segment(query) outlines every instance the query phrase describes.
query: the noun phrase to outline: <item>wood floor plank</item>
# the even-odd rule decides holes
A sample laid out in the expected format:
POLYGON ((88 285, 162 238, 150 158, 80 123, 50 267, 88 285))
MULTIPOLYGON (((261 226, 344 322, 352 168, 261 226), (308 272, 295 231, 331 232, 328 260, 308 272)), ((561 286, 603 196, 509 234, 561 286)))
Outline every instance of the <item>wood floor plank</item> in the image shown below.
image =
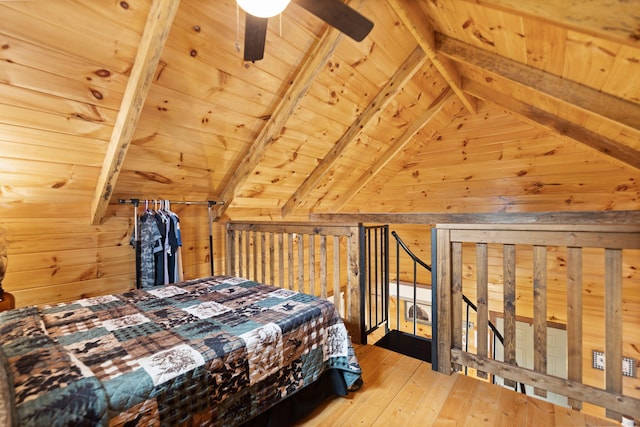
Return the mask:
POLYGON ((360 390, 345 397, 332 399, 319 407, 303 421, 302 425, 308 426, 323 425, 339 426, 343 420, 354 411, 356 397, 359 405, 363 404, 367 400, 369 395, 375 392, 376 388, 376 384, 383 384, 384 377, 380 378, 384 373, 384 369, 379 369, 379 365, 383 364, 387 360, 386 365, 393 364, 403 356, 396 353, 381 351, 380 347, 370 346, 360 346, 356 348, 356 353, 363 372, 363 380, 364 384, 360 390), (320 425, 315 423, 321 421, 320 425))
POLYGON ((531 398, 527 400, 527 414, 526 425, 527 427, 550 426, 554 426, 554 409, 552 404, 535 398, 531 398))
MULTIPOLYGON (((366 425, 377 426, 383 427, 391 425, 400 426, 410 426, 413 419, 411 413, 411 408, 417 405, 415 400, 416 396, 414 395, 410 401, 404 402, 400 402, 398 398, 392 400, 379 415, 376 416, 372 423, 366 425), (404 411, 405 407, 408 411, 404 411)), ((422 394, 418 392, 416 395, 422 396, 422 394)))
POLYGON ((500 397, 504 389, 495 386, 487 382, 477 381, 479 383, 476 390, 475 399, 472 399, 469 413, 464 421, 464 426, 494 426, 499 423, 500 417, 500 397))
POLYGON ((476 393, 480 381, 474 379, 463 375, 458 375, 452 391, 443 406, 434 425, 435 426, 464 425, 458 421, 466 419, 471 409, 472 400, 476 393))
POLYGON ((599 418, 595 416, 588 414, 583 414, 585 422, 584 426, 591 427, 614 426, 619 426, 619 423, 615 422, 612 420, 599 418))
MULTIPOLYGON (((416 419, 423 419, 431 424, 435 423, 442 407, 448 398, 451 391, 455 385, 455 378, 450 376, 438 375, 436 380, 432 382, 427 395, 427 400, 425 400, 416 412, 416 419), (426 402, 430 402, 427 405, 426 402)), ((429 370, 429 367, 424 368, 429 370)))
POLYGON ((569 408, 565 408, 557 406, 554 409, 554 424, 558 426, 566 425, 570 425, 573 423, 580 423, 580 425, 586 425, 583 414, 579 413, 575 413, 569 408))
POLYGON ((496 426, 504 427, 519 426, 525 425, 527 416, 527 396, 518 392, 503 392, 500 397, 499 408, 502 415, 500 419, 496 424, 496 426))
POLYGON ((445 402, 455 383, 455 377, 441 375, 433 371, 431 364, 421 363, 413 376, 390 403, 372 426, 386 427, 390 425, 399 426, 414 426, 418 420, 423 425, 429 425, 436 420, 441 406, 445 402))
POLYGON ((380 375, 376 377, 376 381, 367 380, 367 376, 363 373, 363 381, 364 379, 363 391, 368 392, 364 403, 359 399, 359 403, 357 407, 352 410, 342 425, 348 426, 357 425, 372 425, 379 415, 387 408, 413 375, 422 362, 418 360, 400 354, 401 357, 395 358, 386 358, 384 362, 377 365, 377 369, 381 371, 380 375), (372 419, 372 417, 377 410, 377 414, 372 419))
POLYGON ((357 398, 357 405, 353 405, 344 398, 335 399, 328 405, 323 405, 311 414, 301 425, 309 426, 322 425, 340 426, 361 425, 371 425, 390 401, 410 378, 421 362, 398 353, 388 351, 376 346, 368 346, 367 352, 365 356, 357 349, 357 353, 363 373, 362 377, 364 384, 360 390, 353 394, 353 399, 357 398), (370 416, 375 416, 371 421, 370 416))

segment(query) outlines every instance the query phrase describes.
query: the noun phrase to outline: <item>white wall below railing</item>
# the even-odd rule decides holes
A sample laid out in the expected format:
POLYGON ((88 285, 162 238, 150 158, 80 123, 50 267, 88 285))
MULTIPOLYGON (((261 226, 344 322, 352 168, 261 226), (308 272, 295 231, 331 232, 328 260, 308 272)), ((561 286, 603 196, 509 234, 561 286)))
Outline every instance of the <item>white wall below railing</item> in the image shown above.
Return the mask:
MULTIPOLYGON (((425 285, 417 284, 416 295, 416 299, 418 303, 431 305, 432 298, 431 289, 432 288, 425 285)), ((413 301, 414 296, 413 283, 404 281, 400 281, 400 299, 413 301)), ((398 289, 397 283, 395 280, 391 280, 389 284, 389 291, 390 297, 397 297, 398 289)))

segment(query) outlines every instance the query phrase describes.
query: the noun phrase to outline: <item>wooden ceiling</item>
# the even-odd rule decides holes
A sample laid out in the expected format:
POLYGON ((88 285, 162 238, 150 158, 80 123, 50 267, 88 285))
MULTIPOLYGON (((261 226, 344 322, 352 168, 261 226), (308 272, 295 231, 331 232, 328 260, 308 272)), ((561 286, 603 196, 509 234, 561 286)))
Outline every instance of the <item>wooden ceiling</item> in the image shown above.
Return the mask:
POLYGON ((364 41, 355 43, 292 2, 280 18, 270 18, 264 60, 253 63, 242 61, 244 14, 232 0, 56 0, 0 1, 0 193, 3 203, 58 205, 71 202, 86 206, 88 222, 101 223, 109 205, 126 198, 224 201, 217 214, 233 217, 304 218, 311 212, 502 211, 508 210, 637 209, 640 204, 640 9, 638 0, 509 1, 505 0, 354 0, 348 3, 374 22, 374 29, 364 41))

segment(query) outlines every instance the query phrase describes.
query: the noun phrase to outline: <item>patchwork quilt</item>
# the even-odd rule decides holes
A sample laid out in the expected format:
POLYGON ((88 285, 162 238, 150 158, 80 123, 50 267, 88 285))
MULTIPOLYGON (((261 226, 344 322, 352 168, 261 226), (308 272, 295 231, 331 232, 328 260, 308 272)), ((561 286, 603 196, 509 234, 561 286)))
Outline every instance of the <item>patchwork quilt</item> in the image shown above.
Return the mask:
POLYGON ((239 425, 302 389, 330 369, 338 370, 348 387, 360 380, 360 369, 345 327, 332 303, 312 296, 261 284, 237 277, 216 276, 208 278, 38 308, 30 307, 0 313, 0 399, 0 415, 8 425, 30 426, 107 425, 111 426, 186 425, 239 425))

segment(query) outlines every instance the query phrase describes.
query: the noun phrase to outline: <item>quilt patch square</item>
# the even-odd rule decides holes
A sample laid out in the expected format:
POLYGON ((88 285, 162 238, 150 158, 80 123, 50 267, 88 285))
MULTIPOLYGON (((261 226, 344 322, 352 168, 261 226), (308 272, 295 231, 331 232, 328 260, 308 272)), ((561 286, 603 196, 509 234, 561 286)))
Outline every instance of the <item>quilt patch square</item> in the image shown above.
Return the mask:
POLYGON ((133 359, 121 345, 121 343, 112 334, 107 334, 102 336, 68 344, 64 347, 73 353, 77 358, 91 369, 95 376, 102 380, 110 379, 135 369, 137 365, 133 359))
POLYGON ((147 317, 140 313, 129 315, 117 318, 106 318, 102 320, 102 326, 109 331, 113 331, 150 322, 150 321, 147 317))
POLYGON ((269 323, 242 335, 241 338, 245 341, 249 358, 250 380, 252 384, 261 381, 278 370, 282 364, 282 331, 275 323, 269 323))
POLYGON ((160 326, 164 329, 169 330, 185 325, 192 324, 199 319, 186 311, 173 306, 169 306, 146 313, 147 315, 155 324, 160 326))
POLYGON ((233 299, 237 298, 242 295, 246 295, 252 291, 242 286, 221 286, 215 289, 216 294, 224 295, 226 300, 233 299))
POLYGON ((343 324, 337 324, 327 328, 327 333, 325 351, 325 360, 332 357, 348 357, 348 345, 350 341, 346 329, 343 324))
POLYGON ((130 355, 137 359, 143 358, 156 353, 179 345, 184 343, 184 339, 170 331, 161 330, 161 331, 144 336, 139 336, 131 339, 125 342, 121 342, 121 344, 130 355))
POLYGON ((0 333, 3 337, 2 345, 4 345, 19 338, 26 337, 33 337, 45 334, 45 327, 42 320, 37 316, 25 316, 7 322, 0 325, 0 333))
POLYGON ((170 298, 170 297, 187 293, 187 290, 177 286, 167 285, 165 286, 161 286, 151 289, 146 289, 148 293, 158 298, 170 298))
POLYGON ((157 298, 153 295, 148 293, 142 290, 136 290, 129 291, 119 295, 121 299, 130 303, 135 304, 157 298))
POLYGON ((159 325, 150 321, 130 326, 123 328, 117 329, 110 332, 121 342, 142 339, 148 336, 164 331, 164 329, 159 325))
POLYGON ((225 277, 220 283, 223 284, 238 284, 242 283, 251 282, 247 279, 245 278, 230 276, 225 277))
POLYGON ((65 387, 83 378, 86 373, 60 346, 51 343, 51 345, 41 347, 21 356, 9 359, 14 379, 16 402, 25 402, 43 395, 52 390, 65 387))
POLYGON ((204 359, 201 354, 191 347, 185 344, 182 344, 177 346, 154 354, 148 357, 140 359, 139 363, 150 376, 155 386, 156 386, 176 377, 181 374, 194 369, 200 366, 204 365, 204 359))
POLYGON ((43 313, 42 318, 47 328, 48 333, 53 336, 60 336, 81 331, 86 331, 101 325, 95 314, 90 308, 75 305, 75 307, 68 310, 59 310, 43 313))
POLYGON ((224 313, 231 311, 230 308, 222 304, 213 301, 209 301, 189 307, 184 308, 185 311, 196 317, 200 319, 206 319, 218 316, 224 313))
POLYGON ((75 301, 80 305, 84 307, 89 307, 108 304, 114 302, 118 302, 122 301, 113 295, 106 295, 104 296, 99 296, 83 299, 75 301))
POLYGON ((269 294, 270 297, 278 298, 283 299, 287 299, 292 297, 296 295, 296 292, 288 289, 281 288, 274 291, 269 294))

